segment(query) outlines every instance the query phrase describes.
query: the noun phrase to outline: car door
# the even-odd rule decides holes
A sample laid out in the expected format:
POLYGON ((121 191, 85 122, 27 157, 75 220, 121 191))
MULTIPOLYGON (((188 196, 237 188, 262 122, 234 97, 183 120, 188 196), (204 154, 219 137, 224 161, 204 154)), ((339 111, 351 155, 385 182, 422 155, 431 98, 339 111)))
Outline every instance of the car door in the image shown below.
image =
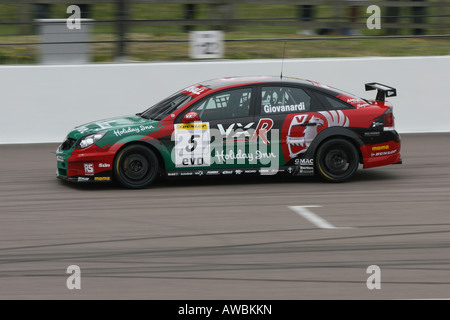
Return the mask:
POLYGON ((174 125, 175 131, 174 145, 176 156, 176 170, 194 170, 207 175, 240 173, 255 166, 255 158, 248 146, 255 128, 254 113, 255 98, 253 86, 244 86, 225 89, 211 93, 191 106, 176 118, 174 125), (183 122, 187 114, 192 117, 197 118, 197 122, 187 123, 183 122))
POLYGON ((291 174, 301 162, 304 166, 304 173, 309 170, 313 174, 313 159, 303 159, 304 154, 315 137, 321 124, 321 120, 316 113, 317 107, 320 103, 315 96, 310 93, 307 89, 300 86, 285 84, 269 84, 267 85, 261 85, 258 94, 259 98, 256 116, 260 116, 261 121, 272 122, 270 132, 266 132, 268 142, 267 145, 260 144, 260 150, 257 164, 257 167, 264 168, 270 167, 270 171, 265 170, 266 173, 273 173, 286 170, 291 174))

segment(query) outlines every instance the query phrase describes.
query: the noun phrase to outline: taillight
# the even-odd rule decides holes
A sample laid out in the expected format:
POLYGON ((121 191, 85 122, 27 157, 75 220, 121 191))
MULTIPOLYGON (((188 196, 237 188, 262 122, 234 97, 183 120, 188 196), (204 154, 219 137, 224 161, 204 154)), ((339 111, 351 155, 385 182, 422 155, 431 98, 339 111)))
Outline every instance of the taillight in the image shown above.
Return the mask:
POLYGON ((395 130, 394 117, 392 110, 392 108, 389 108, 383 115, 383 130, 386 131, 390 131, 395 130))

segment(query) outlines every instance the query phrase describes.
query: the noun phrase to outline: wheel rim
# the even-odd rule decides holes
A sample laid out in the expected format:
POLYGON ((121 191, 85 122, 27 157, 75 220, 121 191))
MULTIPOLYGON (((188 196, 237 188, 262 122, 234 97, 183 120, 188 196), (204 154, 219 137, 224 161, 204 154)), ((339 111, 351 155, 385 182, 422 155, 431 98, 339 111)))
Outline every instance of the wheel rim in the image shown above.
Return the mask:
POLYGON ((123 166, 123 171, 124 175, 128 180, 135 181, 139 181, 144 180, 151 175, 153 171, 153 167, 145 156, 141 154, 131 154, 124 159, 123 166))
POLYGON ((326 167, 329 172, 335 175, 341 175, 346 172, 349 167, 349 161, 347 153, 342 150, 338 149, 333 149, 329 151, 328 151, 325 157, 324 163, 326 167))
POLYGON ((352 151, 350 147, 344 144, 335 144, 330 146, 324 150, 323 155, 319 160, 321 169, 322 169, 326 176, 328 176, 333 179, 340 180, 344 179, 352 174, 356 168, 357 164, 356 155, 352 151))

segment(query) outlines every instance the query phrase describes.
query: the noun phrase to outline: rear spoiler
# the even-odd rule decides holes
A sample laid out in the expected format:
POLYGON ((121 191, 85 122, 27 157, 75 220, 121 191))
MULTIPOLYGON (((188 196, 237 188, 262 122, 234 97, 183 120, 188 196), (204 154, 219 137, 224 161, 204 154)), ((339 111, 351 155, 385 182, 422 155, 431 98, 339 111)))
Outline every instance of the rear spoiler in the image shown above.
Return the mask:
POLYGON ((365 86, 365 90, 368 91, 377 89, 377 91, 376 100, 384 102, 385 101, 385 97, 392 97, 397 96, 396 89, 379 83, 374 82, 372 83, 366 83, 365 86))

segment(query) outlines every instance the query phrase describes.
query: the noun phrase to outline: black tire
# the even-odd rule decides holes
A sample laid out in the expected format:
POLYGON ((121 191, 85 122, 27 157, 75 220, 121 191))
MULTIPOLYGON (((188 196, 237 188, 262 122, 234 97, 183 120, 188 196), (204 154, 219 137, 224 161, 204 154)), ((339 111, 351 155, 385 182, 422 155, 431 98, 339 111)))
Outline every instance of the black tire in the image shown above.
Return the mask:
POLYGON ((350 141, 343 139, 331 139, 320 145, 316 153, 315 162, 316 170, 323 179, 330 182, 342 182, 347 180, 352 177, 357 170, 359 165, 359 155, 357 149, 350 141))
POLYGON ((146 146, 136 144, 127 146, 117 153, 114 163, 114 173, 117 180, 120 184, 127 188, 133 189, 144 188, 151 184, 157 176, 159 167, 158 159, 154 152, 146 146))

